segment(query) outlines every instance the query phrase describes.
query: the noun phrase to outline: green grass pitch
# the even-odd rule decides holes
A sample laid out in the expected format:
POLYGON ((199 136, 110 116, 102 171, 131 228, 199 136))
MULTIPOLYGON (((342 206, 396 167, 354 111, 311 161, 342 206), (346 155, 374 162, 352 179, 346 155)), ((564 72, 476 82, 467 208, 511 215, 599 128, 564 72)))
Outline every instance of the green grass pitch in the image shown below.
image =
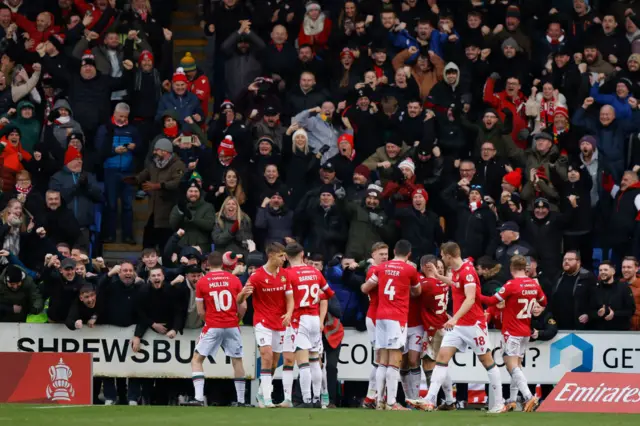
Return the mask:
POLYGON ((42 408, 42 406, 18 405, 0 405, 0 425, 5 426, 93 426, 112 425, 116 426, 205 425, 227 425, 231 426, 254 425, 285 426, 289 425, 304 426, 349 426, 353 425, 382 426, 433 426, 437 425, 456 426, 500 426, 504 425, 583 426, 590 424, 603 426, 616 425, 640 425, 640 415, 590 414, 523 413, 519 412, 500 415, 490 415, 479 411, 467 410, 454 412, 428 413, 414 411, 408 412, 380 412, 362 409, 336 409, 332 410, 290 409, 229 408, 169 407, 144 406, 136 407, 120 406, 68 407, 42 408))

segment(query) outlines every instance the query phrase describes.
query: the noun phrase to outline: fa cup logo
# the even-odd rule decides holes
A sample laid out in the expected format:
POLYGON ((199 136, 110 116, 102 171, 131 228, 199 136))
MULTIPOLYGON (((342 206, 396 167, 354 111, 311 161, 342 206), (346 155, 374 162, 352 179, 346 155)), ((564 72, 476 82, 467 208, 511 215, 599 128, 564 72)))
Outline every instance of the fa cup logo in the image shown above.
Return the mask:
POLYGON ((58 364, 49 368, 49 372, 51 380, 51 384, 47 386, 46 392, 47 398, 53 401, 69 401, 75 395, 75 391, 69 380, 72 375, 72 371, 64 362, 61 357, 58 364))

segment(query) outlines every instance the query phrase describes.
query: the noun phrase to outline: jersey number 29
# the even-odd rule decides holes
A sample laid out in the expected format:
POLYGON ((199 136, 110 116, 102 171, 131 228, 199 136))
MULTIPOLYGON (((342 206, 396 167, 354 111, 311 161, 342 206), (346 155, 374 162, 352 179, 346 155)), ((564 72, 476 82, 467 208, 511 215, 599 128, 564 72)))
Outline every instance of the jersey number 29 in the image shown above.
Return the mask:
POLYGON ((302 290, 305 292, 300 303, 300 307, 308 307, 319 303, 320 286, 317 284, 313 284, 309 285, 307 284, 305 285, 298 285, 298 290, 302 290))

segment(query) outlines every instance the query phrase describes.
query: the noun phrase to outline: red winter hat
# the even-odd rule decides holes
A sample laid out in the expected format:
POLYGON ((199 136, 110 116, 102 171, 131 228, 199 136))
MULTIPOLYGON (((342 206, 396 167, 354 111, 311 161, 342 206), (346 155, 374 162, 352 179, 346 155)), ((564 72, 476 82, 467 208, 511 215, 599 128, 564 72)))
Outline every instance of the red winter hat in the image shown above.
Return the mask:
POLYGON ((142 60, 147 59, 151 60, 153 63, 154 59, 153 53, 148 50, 143 50, 145 51, 142 51, 139 57, 139 63, 143 62, 142 61, 142 60))
POLYGON ((567 107, 560 105, 559 105, 555 107, 554 112, 554 116, 557 115, 558 115, 565 117, 568 121, 569 119, 569 115, 567 107))
POLYGON ((429 198, 427 191, 423 188, 421 187, 419 187, 413 191, 411 196, 412 198, 412 199, 417 195, 419 194, 423 196, 424 197, 426 202, 428 202, 429 198))
POLYGON ((72 145, 69 145, 66 151, 64 158, 64 164, 65 166, 75 159, 82 159, 82 156, 79 150, 72 145))
POLYGON ((237 154, 231 135, 227 135, 218 148, 217 152, 219 157, 222 156, 235 157, 237 154))
POLYGON ((234 270, 238 262, 238 258, 236 254, 230 251, 228 251, 223 254, 222 258, 223 264, 223 270, 228 271, 230 272, 234 270))
POLYGON ((172 81, 173 83, 182 81, 183 82, 187 84, 188 84, 188 79, 185 73, 183 68, 177 68, 176 72, 173 75, 172 81))
POLYGON ((354 170, 354 174, 358 174, 363 176, 364 177, 368 180, 369 180, 371 172, 369 169, 369 168, 362 164, 359 164, 354 170))
POLYGON ((522 169, 518 168, 504 175, 503 180, 505 182, 515 187, 516 188, 520 188, 520 187, 522 183, 522 169))
POLYGON ((354 149, 354 138, 352 134, 346 133, 342 133, 344 134, 340 135, 337 141, 338 146, 339 146, 341 142, 345 141, 350 144, 351 148, 354 149))
POLYGON ((340 55, 341 60, 344 56, 349 56, 353 59, 355 59, 355 55, 354 54, 349 48, 345 47, 341 52, 340 55))

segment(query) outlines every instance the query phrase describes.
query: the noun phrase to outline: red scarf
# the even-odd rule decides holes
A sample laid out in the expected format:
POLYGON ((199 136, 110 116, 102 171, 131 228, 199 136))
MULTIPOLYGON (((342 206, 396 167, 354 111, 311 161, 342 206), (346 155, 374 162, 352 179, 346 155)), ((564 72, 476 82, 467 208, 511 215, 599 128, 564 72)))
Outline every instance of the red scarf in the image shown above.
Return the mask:
POLYGON ((128 120, 126 120, 124 124, 120 125, 115 122, 115 118, 116 117, 112 116, 111 121, 111 123, 117 127, 121 127, 120 128, 125 126, 128 125, 128 120))
POLYGON ((16 185, 15 187, 17 192, 21 194, 23 194, 28 195, 32 188, 32 185, 27 186, 29 187, 24 188, 20 188, 20 187, 16 185))
POLYGON ((481 199, 480 201, 472 203, 469 203, 469 207, 471 212, 473 213, 474 212, 481 207, 483 203, 481 199), (474 205, 475 203, 475 207, 474 205))
POLYGON ((178 135, 178 125, 171 127, 165 127, 163 131, 166 136, 175 139, 178 135))

